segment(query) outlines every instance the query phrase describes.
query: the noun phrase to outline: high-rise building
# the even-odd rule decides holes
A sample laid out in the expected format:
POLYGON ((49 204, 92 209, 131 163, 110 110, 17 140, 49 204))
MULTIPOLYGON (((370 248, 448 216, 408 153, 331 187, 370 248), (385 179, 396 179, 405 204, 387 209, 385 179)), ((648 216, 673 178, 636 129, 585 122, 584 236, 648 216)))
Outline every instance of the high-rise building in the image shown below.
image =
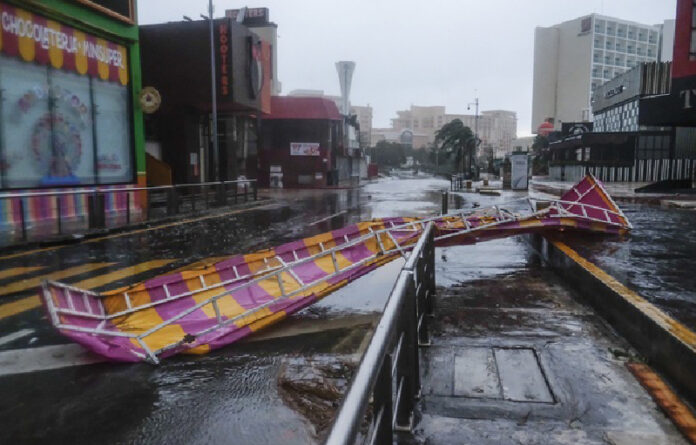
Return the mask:
POLYGON ((591 14, 549 27, 537 27, 535 32, 533 94, 532 117, 532 132, 542 123, 551 117, 559 129, 562 122, 591 121, 591 109, 592 91, 600 85, 644 62, 671 61, 670 43, 673 39, 674 27, 673 20, 659 25, 648 25, 595 14, 591 14))

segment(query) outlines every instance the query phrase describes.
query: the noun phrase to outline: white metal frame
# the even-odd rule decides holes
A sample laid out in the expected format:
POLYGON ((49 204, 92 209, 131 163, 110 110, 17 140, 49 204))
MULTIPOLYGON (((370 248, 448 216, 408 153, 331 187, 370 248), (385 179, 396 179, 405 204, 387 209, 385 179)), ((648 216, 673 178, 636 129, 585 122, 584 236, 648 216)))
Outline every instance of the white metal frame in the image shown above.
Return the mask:
MULTIPOLYGON (((242 319, 253 316, 271 305, 288 300, 307 290, 340 274, 359 267, 381 256, 399 254, 405 258, 417 241, 418 237, 412 237, 407 244, 399 243, 392 232, 422 232, 428 223, 452 217, 459 218, 465 223, 463 228, 435 237, 436 241, 487 229, 513 222, 538 217, 579 218, 625 228, 623 224, 611 221, 610 214, 621 217, 632 228, 626 217, 622 213, 587 204, 572 201, 552 200, 547 208, 523 216, 504 211, 496 206, 482 209, 462 210, 444 215, 426 218, 398 225, 390 221, 390 227, 378 230, 368 229, 368 233, 351 239, 346 233, 343 243, 327 249, 319 242, 320 252, 303 258, 298 258, 297 251, 292 251, 295 261, 287 262, 278 255, 264 259, 266 267, 252 274, 240 275, 234 265, 235 278, 207 286, 203 275, 199 275, 202 288, 175 295, 171 294, 166 283, 163 287, 167 298, 134 307, 127 291, 122 293, 127 309, 113 314, 107 314, 102 301, 104 295, 53 281, 44 281, 42 293, 53 324, 59 329, 108 336, 133 338, 140 344, 146 354, 133 353, 155 364, 159 362, 158 356, 189 341, 242 319), (109 321, 143 309, 149 308, 181 298, 193 296, 219 288, 221 291, 140 334, 132 334, 104 329, 109 321), (157 350, 149 350, 143 339, 206 305, 212 305, 217 319, 214 325, 157 350), (275 276, 282 295, 232 318, 223 320, 217 300, 275 276), (304 264, 330 255, 335 271, 309 283, 304 283, 293 269, 304 264), (379 250, 358 262, 349 265, 341 269, 335 255, 372 238, 376 239, 379 250), (91 328, 60 322, 60 315, 64 315, 101 320, 97 328, 91 328), (62 288, 69 308, 56 307, 50 287, 62 288), (473 216, 494 218, 493 222, 472 227, 467 218, 473 216), (606 220, 588 217, 586 207, 604 211, 606 220), (283 283, 284 274, 291 279, 298 288, 288 293, 283 283), (580 206, 583 211, 583 216, 566 210, 564 205, 580 206), (75 298, 80 298, 88 310, 76 311, 75 298), (390 239, 395 246, 389 250, 384 247, 384 239, 390 239), (550 214, 552 209, 556 209, 557 214, 550 214), (96 309, 89 299, 97 304, 96 309), (274 259, 278 264, 270 264, 274 259), (240 281, 244 282, 229 288, 240 281), (494 215, 486 214, 492 210, 494 215)), ((451 223, 444 226, 451 229, 451 223)))

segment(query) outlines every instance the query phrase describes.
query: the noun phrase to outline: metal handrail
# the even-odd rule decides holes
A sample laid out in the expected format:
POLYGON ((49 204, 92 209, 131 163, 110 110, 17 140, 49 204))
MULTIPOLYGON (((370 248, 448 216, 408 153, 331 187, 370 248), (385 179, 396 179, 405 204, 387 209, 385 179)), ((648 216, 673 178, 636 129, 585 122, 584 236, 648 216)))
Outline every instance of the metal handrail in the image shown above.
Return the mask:
POLYGON ((81 188, 78 190, 39 192, 32 192, 12 193, 4 194, 0 193, 0 199, 29 198, 34 197, 55 196, 78 195, 100 193, 119 193, 126 192, 149 191, 168 190, 178 188, 195 187, 199 187, 217 185, 224 185, 236 183, 256 183, 257 179, 251 179, 211 182, 197 183, 175 184, 158 186, 144 187, 137 187, 117 186, 113 188, 81 188))
POLYGON ((420 336, 419 327, 425 327, 424 308, 433 308, 425 302, 434 293, 434 239, 433 222, 429 222, 399 275, 387 302, 383 313, 339 410, 325 443, 329 445, 346 445, 355 443, 372 394, 373 416, 365 442, 391 444, 394 430, 408 430, 412 428, 414 403, 420 391, 420 381, 418 359, 418 349, 420 336), (396 400, 391 392, 395 378, 396 400))

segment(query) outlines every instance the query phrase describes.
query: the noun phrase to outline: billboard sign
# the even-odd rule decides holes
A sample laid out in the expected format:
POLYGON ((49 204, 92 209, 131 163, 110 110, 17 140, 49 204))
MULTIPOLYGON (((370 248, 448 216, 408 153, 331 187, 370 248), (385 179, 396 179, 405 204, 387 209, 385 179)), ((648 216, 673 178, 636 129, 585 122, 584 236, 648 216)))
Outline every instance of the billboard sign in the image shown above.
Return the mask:
POLYGON ((510 155, 511 169, 511 186, 512 190, 528 190, 528 157, 527 153, 514 153, 510 155))
POLYGON ((291 156, 320 156, 320 143, 290 143, 290 152, 291 156))

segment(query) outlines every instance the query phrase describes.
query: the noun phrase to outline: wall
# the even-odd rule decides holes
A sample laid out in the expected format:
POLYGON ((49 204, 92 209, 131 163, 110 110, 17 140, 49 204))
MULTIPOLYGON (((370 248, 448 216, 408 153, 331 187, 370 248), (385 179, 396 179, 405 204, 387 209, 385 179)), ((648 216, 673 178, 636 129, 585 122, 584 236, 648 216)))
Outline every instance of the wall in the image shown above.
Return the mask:
POLYGON ((562 23, 559 27, 559 44, 557 81, 556 126, 562 122, 578 122, 590 119, 590 80, 593 36, 591 31, 580 35, 582 18, 562 23), (583 110, 587 110, 587 116, 583 116, 583 110))

